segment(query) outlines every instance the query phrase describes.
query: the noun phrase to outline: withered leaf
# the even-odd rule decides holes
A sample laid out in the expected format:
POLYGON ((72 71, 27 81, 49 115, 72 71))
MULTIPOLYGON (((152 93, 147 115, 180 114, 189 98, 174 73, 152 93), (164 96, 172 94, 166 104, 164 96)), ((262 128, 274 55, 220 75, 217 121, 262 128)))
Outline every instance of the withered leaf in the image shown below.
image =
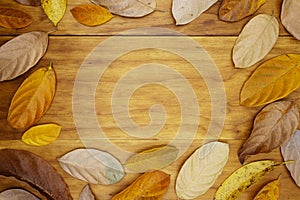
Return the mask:
POLYGON ((14 9, 12 8, 0 7, 0 26, 4 27, 5 28, 23 28, 31 24, 33 20, 31 16, 28 14, 20 10, 14 9))
POLYGON ((248 155, 252 155, 260 153, 267 153, 283 144, 286 140, 287 141, 297 128, 299 119, 299 114, 298 109, 296 103, 288 101, 279 101, 268 105, 261 110, 257 115, 255 119, 252 132, 248 139, 244 143, 240 150, 238 152, 240 162, 243 163, 245 159, 248 155))
POLYGON ((274 200, 278 200, 280 195, 280 190, 279 186, 280 182, 280 175, 277 180, 272 181, 264 186, 254 198, 253 200, 268 200, 266 199, 274 200))
POLYGON ((40 199, 31 193, 25 190, 21 189, 9 189, 0 193, 0 199, 3 200, 38 200, 40 199))
POLYGON ((95 200, 95 198, 89 186, 90 185, 86 185, 83 189, 80 194, 79 200, 95 200))
POLYGON ((41 4, 41 0, 14 0, 17 2, 24 5, 33 6, 40 6, 41 4))
POLYGON ((300 5, 300 1, 298 0, 283 0, 281 12, 281 19, 282 23, 284 26, 296 39, 300 40, 300 11, 299 13, 300 5))

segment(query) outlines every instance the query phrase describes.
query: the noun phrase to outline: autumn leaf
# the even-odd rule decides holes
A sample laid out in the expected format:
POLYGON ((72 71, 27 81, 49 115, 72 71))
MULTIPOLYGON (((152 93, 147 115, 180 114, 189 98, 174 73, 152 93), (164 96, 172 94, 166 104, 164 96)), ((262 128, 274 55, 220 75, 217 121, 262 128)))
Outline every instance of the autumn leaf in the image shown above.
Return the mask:
POLYGON ((31 6, 40 6, 41 4, 41 0, 14 0, 17 2, 24 5, 31 6))
POLYGON ((95 200, 95 198, 89 186, 90 185, 86 185, 83 189, 80 194, 79 200, 95 200))
POLYGON ((56 26, 63 17, 64 16, 67 5, 67 0, 41 0, 41 4, 43 9, 45 13, 53 24, 56 26))
POLYGON ((0 26, 4 27, 5 28, 15 28, 15 29, 19 28, 23 28, 30 25, 33 21, 32 17, 28 14, 22 11, 16 9, 10 8, 0 7, 0 26))
POLYGON ((255 70, 251 76, 245 83, 242 88, 240 96, 240 104, 246 106, 253 107, 262 105, 270 103, 285 97, 295 90, 300 87, 300 54, 285 54, 273 58, 264 62, 255 70))
POLYGON ((280 195, 280 190, 279 186, 280 180, 280 176, 275 180, 265 185, 254 198, 253 200, 269 200, 267 199, 274 200, 278 200, 280 195))
POLYGON ((158 200, 162 198, 167 191, 170 183, 170 175, 167 174, 161 171, 151 171, 153 172, 148 172, 140 176, 130 185, 122 191, 114 196, 113 196, 112 200, 117 200, 136 199, 153 199, 158 200))
POLYGON ((267 1, 265 0, 223 0, 219 10, 219 18, 224 21, 234 22, 242 19, 253 14, 254 13, 267 1))
POLYGON ((2 191, 0 194, 0 199, 3 200, 21 200, 19 199, 26 200, 40 200, 36 196, 29 192, 25 190, 21 189, 7 189, 9 190, 2 191))
POLYGON ((85 5, 80 5, 70 10, 74 18, 80 23, 87 26, 95 26, 100 25, 110 20, 113 16, 108 10, 100 6, 99 6, 92 4, 83 4, 85 5))
POLYGON ((32 73, 21 85, 16 92, 11 102, 8 113, 7 119, 10 125, 14 128, 19 129, 24 128, 28 128, 39 120, 46 112, 50 106, 55 94, 56 88, 56 76, 51 63, 49 67, 41 68, 32 73))
POLYGON ((300 1, 298 0, 283 0, 281 11, 281 21, 283 25, 296 39, 300 40, 300 28, 299 23, 300 25, 300 14, 299 10, 300 8, 300 1))

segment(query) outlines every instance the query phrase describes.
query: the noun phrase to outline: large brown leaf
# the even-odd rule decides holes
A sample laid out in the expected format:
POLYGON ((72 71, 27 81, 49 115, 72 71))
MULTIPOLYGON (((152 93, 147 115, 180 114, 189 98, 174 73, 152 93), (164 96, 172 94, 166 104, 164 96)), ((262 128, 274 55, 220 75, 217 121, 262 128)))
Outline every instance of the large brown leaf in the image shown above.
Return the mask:
POLYGON ((298 0, 284 0, 282 4, 281 15, 281 19, 282 23, 287 30, 297 39, 300 40, 300 11, 299 13, 300 5, 300 1, 298 0))
POLYGON ((295 131, 298 125, 299 118, 299 114, 297 106, 294 102, 288 101, 279 101, 268 105, 259 112, 255 119, 252 132, 248 139, 244 143, 240 150, 238 152, 240 162, 243 163, 245 159, 248 155, 253 155, 259 153, 266 153, 278 147, 286 141, 295 131))
POLYGON ((57 172, 49 163, 40 157, 30 152, 22 150, 8 149, 2 149, 0 152, 0 175, 8 176, 12 176, 16 178, 26 182, 39 191, 46 197, 50 200, 72 200, 68 187, 61 176, 57 172))
POLYGON ((17 2, 24 5, 33 6, 40 6, 41 5, 41 1, 39 0, 14 0, 17 2))
POLYGON ((20 10, 14 9, 12 8, 0 7, 0 26, 4 27, 5 28, 22 28, 27 26, 31 24, 33 20, 32 21, 32 17, 28 14, 20 10))

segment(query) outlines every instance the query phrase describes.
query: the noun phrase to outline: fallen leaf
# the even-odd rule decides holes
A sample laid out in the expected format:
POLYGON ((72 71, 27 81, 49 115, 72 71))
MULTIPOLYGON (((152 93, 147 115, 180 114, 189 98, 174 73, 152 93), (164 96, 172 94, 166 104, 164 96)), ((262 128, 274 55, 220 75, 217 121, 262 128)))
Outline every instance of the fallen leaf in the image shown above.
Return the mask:
POLYGON ((300 5, 300 1, 298 0, 283 0, 281 11, 281 21, 283 25, 287 30, 290 33, 297 39, 300 40, 300 25, 299 27, 300 21, 300 11, 299 13, 300 5))
POLYGON ((61 126, 56 124, 41 124, 43 125, 39 125, 32 127, 23 134, 22 139, 23 142, 29 145, 36 146, 43 146, 49 144, 53 142, 59 137, 61 129, 61 126))
POLYGON ((283 157, 285 161, 293 160, 295 161, 294 163, 286 164, 286 166, 290 173, 292 177, 296 184, 300 187, 300 132, 298 129, 290 138, 289 140, 284 143, 281 147, 281 152, 283 157))
POLYGON ((40 6, 41 4, 41 0, 14 0, 17 2, 24 5, 31 6, 40 6))
POLYGON ((43 9, 45 13, 53 24, 56 26, 63 17, 64 16, 67 5, 67 0, 41 0, 41 4, 43 9))
POLYGON ((219 10, 219 18, 224 21, 233 22, 238 21, 242 19, 255 13, 267 0, 223 0, 219 10))
POLYGON ((70 10, 74 18, 80 23, 87 26, 95 26, 100 25, 110 20, 113 16, 108 10, 100 6, 92 4, 83 4, 85 5, 81 5, 77 6, 70 10))
POLYGON ((7 119, 10 125, 14 128, 19 129, 24 128, 28 128, 39 120, 46 112, 50 106, 55 94, 56 88, 56 76, 51 63, 49 67, 41 68, 32 73, 28 78, 26 78, 16 92, 11 102, 8 113, 7 119))
POLYGON ((80 195, 79 200, 95 200, 95 198, 89 186, 90 185, 86 185, 82 191, 81 191, 80 195))
POLYGON ((235 43, 233 50, 233 61, 236 68, 244 68, 249 67, 255 64, 262 59, 268 54, 275 44, 279 36, 279 25, 276 17, 270 15, 264 14, 259 14, 250 20, 243 29, 235 43))
POLYGON ((153 172, 148 172, 143 174, 137 178, 134 182, 122 191, 114 196, 113 196, 112 200, 118 200, 137 199, 147 199, 160 200, 164 195, 167 191, 170 183, 170 175, 167 174, 161 171, 151 171, 153 172))
POLYGON ((19 28, 23 28, 30 25, 33 21, 32 17, 28 14, 20 10, 15 9, 11 8, 0 7, 0 26, 1 26, 5 28, 15 28, 15 29, 19 28))
POLYGON ((229 145, 225 143, 217 142, 211 142, 206 144, 195 151, 188 159, 181 168, 176 181, 176 192, 177 196, 181 199, 193 199, 203 194, 209 190, 209 189, 215 182, 218 177, 222 172, 223 168, 227 162, 229 154, 229 145))
POLYGON ((251 135, 249 137, 238 152, 240 162, 243 163, 245 159, 248 155, 252 155, 260 153, 267 153, 276 148, 288 140, 290 136, 294 133, 297 128, 299 120, 299 112, 296 103, 288 101, 279 101, 268 105, 261 110, 256 117, 254 123, 251 135))
POLYGON ((169 165, 176 160, 178 153, 179 150, 175 147, 171 146, 165 146, 161 147, 155 148, 144 151, 143 151, 135 155, 128 159, 125 163, 126 168, 127 168, 135 172, 142 173, 151 170, 158 170, 168 166, 169 165))
POLYGON ((18 36, 10 40, 0 47, 0 58, 1 62, 0 67, 0 81, 10 80, 15 78, 21 75, 27 71, 36 64, 45 53, 48 45, 48 34, 44 32, 36 31, 32 31, 34 32, 25 33, 18 36))
POLYGON ((21 189, 9 189, 0 193, 0 199, 3 200, 40 200, 36 196, 25 190, 21 189))
POLYGON ((211 6, 217 2, 217 0, 173 0, 172 3, 172 13, 177 25, 182 25, 190 23, 192 21, 198 17, 205 11, 211 7, 211 6))
POLYGON ((22 181, 26 182, 33 187, 43 194, 47 199, 52 200, 72 200, 72 198, 68 187, 61 176, 57 172, 49 163, 40 157, 30 152, 22 150, 10 149, 0 149, 0 175, 6 176, 8 177, 12 176, 22 181))
POLYGON ((108 185, 116 183, 120 181, 124 177, 125 173, 121 164, 117 159, 110 154, 106 152, 94 149, 76 149, 66 154, 59 159, 59 163, 64 170, 69 174, 74 177, 87 182, 94 184, 99 184, 108 185))
POLYGON ((241 91, 240 98, 240 104, 246 106, 253 107, 262 105, 270 103, 285 97, 295 90, 300 87, 300 54, 285 54, 273 58, 264 62, 255 70, 251 76, 245 83, 241 91))
POLYGON ((123 1, 117 0, 89 0, 93 3, 106 7, 111 13, 126 17, 142 17, 151 13, 156 9, 156 0, 121 0, 123 1))
POLYGON ((280 180, 280 176, 275 180, 265 185, 254 198, 253 200, 278 200, 280 195, 280 190, 279 186, 280 180))

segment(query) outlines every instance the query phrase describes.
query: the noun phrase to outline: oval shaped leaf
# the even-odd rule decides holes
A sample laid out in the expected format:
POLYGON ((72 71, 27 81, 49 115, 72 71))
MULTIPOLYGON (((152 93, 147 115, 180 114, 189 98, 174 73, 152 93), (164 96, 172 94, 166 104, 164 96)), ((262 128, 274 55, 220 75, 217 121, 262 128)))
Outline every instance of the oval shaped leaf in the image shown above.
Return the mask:
POLYGON ((94 184, 99 184, 108 185, 113 184, 119 182, 123 178, 125 174, 122 166, 120 162, 114 157, 109 153, 94 149, 77 149, 66 154, 59 159, 60 164, 63 169, 72 176, 81 180, 94 184))
POLYGON ((277 180, 272 181, 264 186, 254 198, 253 200, 263 200, 265 199, 278 200, 280 195, 279 182, 280 184, 280 175, 277 180))
POLYGON ((9 108, 7 119, 10 125, 14 128, 19 129, 24 128, 28 128, 40 119, 46 112, 49 108, 55 94, 56 86, 56 76, 51 63, 48 68, 41 68, 32 73, 21 85, 16 92, 12 100, 11 104, 9 108))
POLYGON ((188 159, 181 168, 176 181, 176 192, 177 196, 181 199, 193 199, 205 193, 214 183, 223 170, 223 168, 227 162, 229 154, 229 145, 225 143, 217 142, 212 142, 207 144, 206 144, 195 151, 188 159))
POLYGON ((22 11, 16 9, 10 8, 0 7, 0 26, 4 27, 5 28, 15 28, 15 29, 19 28, 23 28, 31 24, 33 20, 31 16, 28 14, 22 11))
POLYGON ((33 32, 25 33, 14 38, 6 43, 0 47, 0 58, 1 62, 0 67, 0 81, 10 80, 19 76, 24 73, 36 64, 45 53, 48 45, 48 34, 44 32, 35 31, 33 32))
POLYGON ((300 87, 300 54, 284 54, 271 59, 266 61, 257 68, 243 86, 240 96, 240 104, 246 106, 253 107, 263 105, 277 100, 285 97, 295 90, 300 87))
POLYGON ((283 0, 281 12, 281 20, 283 25, 287 30, 290 33, 297 39, 300 40, 300 25, 299 27, 300 21, 300 11, 299 13, 300 5, 300 1, 298 0, 283 0))
POLYGON ((67 5, 67 0, 41 0, 41 4, 43 9, 45 13, 53 24, 54 24, 55 27, 63 17, 64 16, 67 5))
POLYGON ((80 5, 70 10, 74 18, 80 23, 87 26, 95 26, 100 25, 110 20, 113 16, 108 10, 100 6, 92 4, 83 4, 85 5, 80 5))
POLYGON ((3 200, 40 200, 36 196, 25 190, 21 189, 9 189, 0 193, 0 199, 3 200))
POLYGON ((82 191, 81 191, 80 195, 79 200, 95 200, 95 198, 89 186, 90 185, 86 185, 82 191))
POLYGON ((253 155, 259 153, 266 153, 278 147, 282 144, 289 139, 290 136, 294 133, 297 128, 299 120, 299 112, 296 103, 288 101, 279 101, 268 105, 259 112, 255 119, 252 132, 248 139, 244 143, 240 150, 238 152, 240 162, 243 163, 245 159, 248 155, 253 155))
POLYGON ((148 172, 140 176, 130 185, 122 191, 114 196, 113 196, 112 200, 136 199, 160 199, 164 196, 168 189, 170 182, 170 175, 167 174, 161 171, 151 171, 153 172, 148 172))
POLYGON ((262 59, 268 54, 275 44, 278 38, 279 34, 279 25, 276 17, 270 15, 264 14, 260 14, 253 18, 248 22, 244 28, 236 41, 235 45, 233 49, 233 61, 236 68, 244 68, 249 67, 253 65, 262 59))
POLYGON ((40 6, 41 5, 41 1, 39 0, 14 0, 17 2, 24 5, 33 6, 40 6))

